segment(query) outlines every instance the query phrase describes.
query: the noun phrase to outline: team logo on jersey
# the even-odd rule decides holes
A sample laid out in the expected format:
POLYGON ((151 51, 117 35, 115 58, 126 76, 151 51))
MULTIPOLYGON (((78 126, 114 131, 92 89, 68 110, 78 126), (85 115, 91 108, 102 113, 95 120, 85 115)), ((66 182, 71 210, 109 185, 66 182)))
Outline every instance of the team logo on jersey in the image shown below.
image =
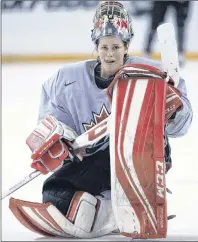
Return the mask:
POLYGON ((103 104, 99 114, 97 114, 94 112, 92 112, 93 118, 93 120, 92 118, 89 124, 88 123, 84 123, 82 124, 85 130, 86 131, 87 131, 91 128, 95 126, 95 125, 99 123, 110 115, 110 114, 107 109, 105 105, 106 104, 103 104))
MULTIPOLYGON (((107 109, 105 105, 104 103, 101 109, 99 114, 92 112, 93 118, 88 125, 88 123, 83 123, 83 128, 84 126, 85 131, 87 131, 91 128, 95 126, 95 125, 99 123, 110 115, 110 114, 107 109)), ((90 148, 86 148, 86 154, 89 155, 93 154, 94 153, 100 149, 105 143, 109 142, 109 137, 107 136, 100 140, 91 147, 90 148)))

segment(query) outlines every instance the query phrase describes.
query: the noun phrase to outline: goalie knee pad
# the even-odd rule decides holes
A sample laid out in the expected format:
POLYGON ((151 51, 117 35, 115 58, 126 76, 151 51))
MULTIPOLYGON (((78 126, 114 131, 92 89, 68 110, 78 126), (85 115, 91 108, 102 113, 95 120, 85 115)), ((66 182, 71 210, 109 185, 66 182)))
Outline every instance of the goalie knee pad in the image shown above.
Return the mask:
POLYGON ((89 193, 83 192, 76 192, 72 200, 66 217, 70 221, 77 227, 82 230, 89 234, 89 236, 94 237, 103 236, 101 235, 107 234, 117 229, 117 227, 113 213, 112 208, 110 196, 110 190, 109 192, 105 192, 100 195, 95 197, 89 193))
POLYGON ((66 216, 68 220, 74 224, 75 224, 75 226, 89 233, 91 231, 97 211, 98 202, 96 198, 90 194, 85 192, 76 192, 71 202, 66 216))

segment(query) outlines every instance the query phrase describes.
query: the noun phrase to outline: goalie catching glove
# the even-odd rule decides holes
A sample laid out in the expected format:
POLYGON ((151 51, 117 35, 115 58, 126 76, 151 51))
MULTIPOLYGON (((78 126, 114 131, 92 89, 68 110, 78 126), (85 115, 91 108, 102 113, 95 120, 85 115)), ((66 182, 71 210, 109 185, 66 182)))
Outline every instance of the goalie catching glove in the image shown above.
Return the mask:
POLYGON ((64 161, 68 156, 73 157, 69 151, 68 146, 77 136, 76 132, 55 118, 51 116, 47 116, 46 118, 41 121, 33 132, 29 136, 26 141, 27 146, 28 145, 32 152, 31 158, 33 159, 31 166, 33 168, 40 171, 42 174, 46 174, 50 172, 53 172, 59 169, 63 165, 64 161))

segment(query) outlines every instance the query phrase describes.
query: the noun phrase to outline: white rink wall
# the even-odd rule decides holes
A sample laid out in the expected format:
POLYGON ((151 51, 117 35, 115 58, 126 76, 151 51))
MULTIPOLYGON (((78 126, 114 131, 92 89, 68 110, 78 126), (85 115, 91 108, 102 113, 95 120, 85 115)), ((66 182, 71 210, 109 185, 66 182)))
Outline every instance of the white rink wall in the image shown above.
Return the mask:
MULTIPOLYGON (((90 38, 92 26, 92 20, 96 3, 92 2, 93 7, 85 7, 83 6, 74 8, 68 7, 69 1, 54 1, 53 4, 51 1, 26 1, 14 9, 9 11, 5 9, 11 7, 14 1, 4 1, 4 9, 2 15, 2 51, 3 55, 43 55, 48 54, 52 55, 63 54, 65 55, 70 54, 87 54, 92 55, 94 50, 94 46, 90 38), (59 3, 62 4, 62 8, 54 5, 59 3), (34 6, 32 10, 29 9, 31 3, 34 6), (52 4, 55 6, 52 9, 52 4)), ((186 47, 187 53, 191 53, 198 58, 198 47, 197 43, 198 37, 198 2, 192 0, 190 11, 190 16, 187 24, 186 39, 186 47)), ((145 37, 149 26, 149 14, 145 14, 141 16, 132 16, 135 35, 134 39, 130 47, 130 52, 141 53, 143 49, 145 37)), ((169 9, 168 15, 166 17, 166 21, 175 23, 173 9, 169 9)), ((135 5, 131 5, 129 1, 125 1, 124 4, 133 12, 135 8, 135 5)), ((158 52, 158 46, 155 40, 153 52, 158 52)), ((149 8, 148 2, 142 1, 147 8, 149 8)), ((74 4, 80 1, 73 1, 74 4)), ((87 1, 81 1, 86 4, 87 1)), ((139 7, 142 7, 139 1, 139 7)))

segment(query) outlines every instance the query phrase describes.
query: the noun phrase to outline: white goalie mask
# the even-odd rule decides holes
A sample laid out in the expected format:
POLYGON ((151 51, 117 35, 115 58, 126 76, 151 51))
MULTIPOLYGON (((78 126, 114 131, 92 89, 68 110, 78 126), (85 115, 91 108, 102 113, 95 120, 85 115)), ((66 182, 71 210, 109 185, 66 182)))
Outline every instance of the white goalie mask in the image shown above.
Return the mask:
POLYGON ((129 44, 134 34, 133 32, 131 20, 129 16, 127 11, 121 3, 114 1, 106 1, 101 3, 97 9, 93 19, 94 25, 94 30, 93 28, 91 37, 93 42, 96 43, 96 41, 102 37, 107 36, 119 36, 122 40, 123 41, 129 44))

